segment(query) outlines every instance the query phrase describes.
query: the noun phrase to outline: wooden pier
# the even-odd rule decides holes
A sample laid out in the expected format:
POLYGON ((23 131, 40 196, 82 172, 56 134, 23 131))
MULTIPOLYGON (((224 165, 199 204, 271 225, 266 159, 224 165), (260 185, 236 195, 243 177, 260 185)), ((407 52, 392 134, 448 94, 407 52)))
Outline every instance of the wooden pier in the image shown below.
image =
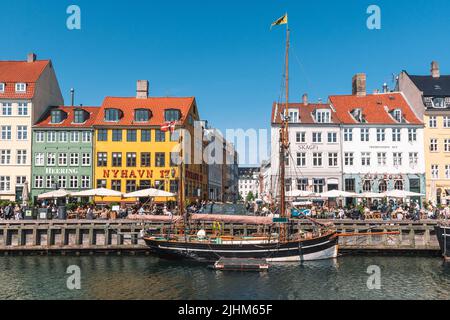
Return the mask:
MULTIPOLYGON (((167 232, 172 227, 168 224, 154 223, 132 220, 91 221, 81 220, 36 220, 24 221, 0 221, 0 254, 132 254, 151 254, 140 236, 142 230, 151 230, 167 232)), ((362 233, 363 237, 351 236, 341 237, 339 242, 341 254, 409 254, 440 255, 439 247, 434 229, 436 221, 409 222, 387 221, 364 221, 338 220, 333 222, 340 233, 362 233), (397 235, 388 233, 398 233, 397 235)), ((223 226, 222 233, 227 234, 247 236, 256 233, 269 232, 269 227, 250 225, 243 225, 229 224, 223 226)), ((308 221, 295 221, 292 226, 293 232, 300 230, 310 231, 312 226, 308 221)), ((202 228, 209 232, 213 232, 213 224, 209 223, 195 224, 196 229, 202 228)), ((178 233, 177 227, 173 225, 172 233, 178 233)))

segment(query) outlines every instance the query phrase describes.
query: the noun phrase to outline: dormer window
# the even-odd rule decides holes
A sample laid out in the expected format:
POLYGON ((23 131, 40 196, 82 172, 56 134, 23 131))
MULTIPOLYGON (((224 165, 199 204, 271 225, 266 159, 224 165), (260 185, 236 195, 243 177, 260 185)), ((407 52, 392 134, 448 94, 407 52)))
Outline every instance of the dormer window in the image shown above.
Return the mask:
MULTIPOLYGON (((165 112, 164 117, 166 122, 170 122, 179 121, 181 118, 181 114, 180 110, 176 109, 167 109, 169 110, 165 110, 165 112)), ((195 112, 195 109, 194 110, 195 112)))
POLYGON ((355 120, 356 121, 360 123, 366 122, 364 120, 363 113, 361 108, 358 108, 351 111, 351 114, 355 120))
POLYGON ((74 123, 79 124, 86 122, 88 116, 87 112, 81 109, 78 109, 74 111, 74 123))
POLYGON ((16 83, 15 87, 15 91, 18 92, 26 92, 26 83, 16 83))
POLYGON ((0 83, 0 93, 4 93, 5 89, 5 83, 0 83))
POLYGON ((57 124, 62 123, 65 118, 65 113, 63 111, 59 110, 55 110, 51 111, 51 123, 53 124, 57 124))
POLYGON ((121 114, 121 111, 118 109, 106 109, 105 111, 104 120, 108 122, 118 122, 120 118, 121 114))
POLYGON ((445 102, 444 98, 434 98, 433 101, 433 107, 436 108, 445 108, 446 106, 445 107, 445 102))
POLYGON ((402 111, 399 109, 395 109, 393 112, 393 116, 396 121, 398 122, 402 122, 402 111))
POLYGON ((331 121, 330 111, 329 110, 321 109, 323 110, 318 109, 315 113, 315 117, 316 123, 330 123, 331 121))
POLYGON ((134 120, 137 122, 148 122, 150 118, 150 111, 146 109, 137 109, 136 111, 135 109, 135 113, 134 120))
POLYGON ((289 112, 289 122, 292 123, 298 123, 299 121, 299 114, 298 110, 294 109, 290 109, 289 112))

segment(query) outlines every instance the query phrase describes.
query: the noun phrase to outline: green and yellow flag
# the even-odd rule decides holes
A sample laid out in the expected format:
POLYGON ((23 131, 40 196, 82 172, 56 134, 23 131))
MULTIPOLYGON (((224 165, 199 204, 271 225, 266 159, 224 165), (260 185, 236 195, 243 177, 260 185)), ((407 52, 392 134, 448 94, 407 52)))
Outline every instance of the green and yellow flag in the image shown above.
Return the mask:
POLYGON ((284 16, 278 19, 273 23, 272 22, 271 28, 275 26, 286 24, 288 23, 288 16, 287 12, 284 16))

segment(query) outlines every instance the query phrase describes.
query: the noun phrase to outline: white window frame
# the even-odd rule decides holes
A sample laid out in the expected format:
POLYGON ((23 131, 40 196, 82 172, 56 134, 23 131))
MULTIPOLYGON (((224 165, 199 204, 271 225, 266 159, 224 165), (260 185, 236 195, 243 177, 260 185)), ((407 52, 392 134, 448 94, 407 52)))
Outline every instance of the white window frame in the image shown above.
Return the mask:
POLYGON ((13 116, 12 107, 12 103, 8 102, 5 102, 1 104, 1 115, 7 117, 13 116))
POLYGON ((377 155, 377 162, 379 166, 386 166, 387 164, 387 153, 385 152, 378 152, 377 155))
POLYGON ((19 149, 18 151, 17 149, 16 161, 17 165, 26 165, 27 163, 27 159, 28 153, 27 155, 27 150, 23 149, 19 149))
POLYGON ((401 129, 399 128, 393 128, 392 131, 392 141, 395 142, 401 142, 401 129))
POLYGON ((345 166, 353 166, 354 164, 354 153, 352 152, 346 152, 344 155, 344 162, 345 166))
POLYGON ((67 166, 67 159, 68 161, 67 153, 59 153, 58 156, 58 166, 67 166))
POLYGON ((371 166, 371 153, 369 152, 362 152, 361 155, 361 165, 365 167, 371 166))
POLYGON ((87 166, 91 166, 92 158, 92 157, 90 153, 82 153, 81 156, 81 165, 87 167, 87 166))
POLYGON ((15 92, 24 93, 26 92, 27 88, 27 84, 22 82, 20 83, 16 83, 15 86, 15 92))
POLYGON ((416 142, 417 140, 417 129, 411 128, 409 129, 408 130, 408 141, 411 142, 416 142))
POLYGON ((1 82, 0 83, 0 93, 4 93, 5 91, 5 83, 1 82))
POLYGON ((8 125, 4 125, 6 126, 1 126, 1 140, 6 141, 11 141, 12 139, 12 126, 8 125), (4 132, 6 137, 4 139, 4 132))
POLYGON ((45 153, 35 153, 35 166, 45 166, 45 153))
POLYGON ((19 102, 18 105, 18 111, 17 115, 20 116, 28 116, 29 114, 28 110, 29 112, 28 103, 26 102, 19 102))
POLYGON ((69 164, 71 166, 79 166, 79 164, 80 154, 78 153, 70 153, 70 157, 69 164))
POLYGON ((50 152, 48 154, 47 152, 46 160, 47 166, 55 166, 56 164, 56 153, 50 152))
POLYGON ((84 189, 89 189, 91 184, 91 177, 89 176, 81 176, 81 188, 84 189))
POLYGON ((18 126, 17 127, 17 140, 22 141, 27 141, 28 139, 28 126, 20 125, 18 126))
POLYGON ((79 185, 79 183, 78 176, 70 176, 69 181, 69 188, 72 189, 77 189, 79 185))
POLYGON ((432 179, 439 179, 439 165, 434 164, 432 165, 431 166, 431 173, 432 179))
POLYGON ((11 177, 9 176, 0 176, 0 192, 7 192, 11 190, 11 177))
POLYGON ((42 189, 44 186, 44 180, 43 176, 35 176, 34 179, 34 187, 38 189, 42 189))
POLYGON ((414 167, 418 165, 418 153, 416 152, 410 152, 409 155, 409 163, 411 167, 414 167))
POLYGON ((41 143, 45 142, 45 138, 46 134, 44 131, 36 131, 36 143, 41 143))
POLYGON ((437 116, 430 116, 429 121, 429 127, 432 128, 437 128, 437 116))
POLYGON ((11 150, 9 149, 3 149, 1 150, 0 151, 0 165, 10 165, 11 163, 11 150))
POLYGON ((65 176, 58 176, 58 187, 64 189, 68 188, 67 187, 67 177, 65 176))
POLYGON ((91 143, 92 141, 92 135, 90 131, 82 131, 81 136, 82 134, 82 142, 85 143, 91 143))
POLYGON ((46 133, 47 138, 47 142, 50 143, 56 143, 57 141, 57 132, 53 131, 47 131, 47 135, 46 133))

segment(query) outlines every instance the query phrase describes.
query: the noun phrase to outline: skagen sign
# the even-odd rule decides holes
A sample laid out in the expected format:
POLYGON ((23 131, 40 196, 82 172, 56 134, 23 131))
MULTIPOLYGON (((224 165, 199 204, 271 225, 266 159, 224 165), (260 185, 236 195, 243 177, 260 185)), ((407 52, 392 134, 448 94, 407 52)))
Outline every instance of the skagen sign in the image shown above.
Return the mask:
POLYGON ((314 151, 319 149, 317 145, 298 145, 298 149, 301 151, 314 151))
POLYGON ((46 174, 49 175, 61 174, 74 175, 78 175, 79 171, 77 168, 46 168, 46 174))

